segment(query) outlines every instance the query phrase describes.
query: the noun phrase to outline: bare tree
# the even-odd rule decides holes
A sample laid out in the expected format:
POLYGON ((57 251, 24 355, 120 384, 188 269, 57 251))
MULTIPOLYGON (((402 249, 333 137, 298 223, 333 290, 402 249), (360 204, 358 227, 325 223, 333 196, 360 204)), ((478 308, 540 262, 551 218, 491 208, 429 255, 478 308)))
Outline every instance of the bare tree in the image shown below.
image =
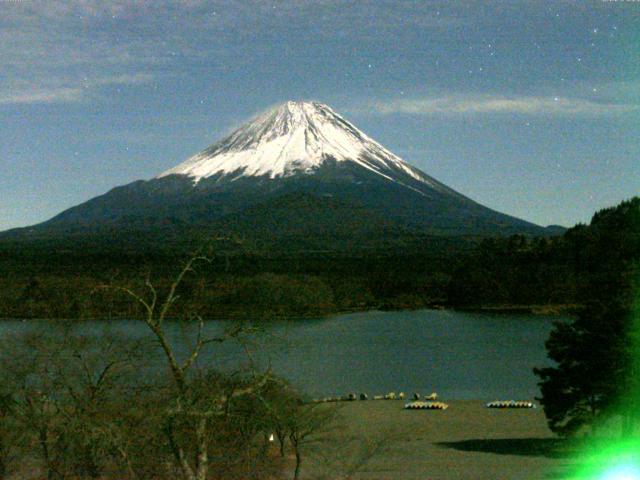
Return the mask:
POLYGON ((292 449, 295 457, 295 463, 293 477, 294 480, 299 480, 302 465, 303 455, 311 445, 324 442, 328 440, 327 434, 329 433, 331 424, 335 420, 336 410, 326 405, 316 404, 310 404, 308 405, 298 405, 289 415, 285 422, 285 426, 292 449))
POLYGON ((114 432, 123 435, 125 413, 133 407, 125 376, 129 376, 129 386, 137 374, 135 358, 145 355, 138 345, 116 336, 104 335, 99 338, 74 333, 51 325, 47 333, 29 334, 5 340, 2 351, 2 376, 10 378, 5 383, 13 392, 12 414, 14 431, 14 449, 23 448, 25 457, 32 460, 37 451, 45 477, 50 480, 72 476, 83 478, 98 478, 118 462, 115 456, 115 446, 111 439, 114 432))
POLYGON ((331 477, 335 479, 350 480, 355 478, 359 475, 367 473, 374 473, 379 474, 384 473, 388 475, 392 470, 387 467, 377 466, 375 464, 376 459, 385 458, 388 456, 390 451, 403 437, 402 433, 394 432, 386 432, 377 438, 357 437, 346 439, 342 442, 343 446, 340 452, 333 457, 333 469, 336 473, 331 477), (344 445, 347 445, 348 454, 345 450, 344 445))
POLYGON ((208 337, 204 336, 204 321, 198 314, 191 314, 189 320, 197 322, 198 328, 194 344, 184 359, 179 359, 170 341, 165 328, 165 323, 179 297, 178 290, 186 276, 193 271, 195 264, 210 261, 204 256, 194 256, 188 260, 171 284, 163 299, 148 277, 145 282, 146 292, 140 293, 126 287, 111 287, 128 295, 142 306, 145 314, 143 320, 158 341, 170 370, 176 394, 171 406, 166 409, 163 428, 171 452, 184 480, 206 480, 210 466, 209 453, 211 436, 210 431, 214 419, 227 415, 231 399, 256 392, 264 385, 270 376, 268 372, 262 375, 256 375, 252 383, 226 391, 203 391, 189 374, 207 344, 220 343, 248 332, 248 328, 240 323, 220 335, 208 337))

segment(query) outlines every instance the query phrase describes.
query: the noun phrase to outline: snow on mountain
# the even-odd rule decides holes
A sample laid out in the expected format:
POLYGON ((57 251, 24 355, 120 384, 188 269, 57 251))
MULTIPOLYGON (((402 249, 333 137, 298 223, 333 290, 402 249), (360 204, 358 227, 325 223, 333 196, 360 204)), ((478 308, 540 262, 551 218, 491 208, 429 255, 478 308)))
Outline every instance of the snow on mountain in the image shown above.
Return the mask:
POLYGON ((399 172, 434 189, 451 192, 448 188, 410 165, 369 137, 326 105, 315 102, 289 101, 247 123, 222 140, 173 168, 162 173, 157 178, 175 174, 189 176, 196 183, 202 179, 214 176, 232 181, 247 176, 289 177, 298 174, 313 174, 325 161, 352 162, 388 180, 405 185, 399 176, 399 172))

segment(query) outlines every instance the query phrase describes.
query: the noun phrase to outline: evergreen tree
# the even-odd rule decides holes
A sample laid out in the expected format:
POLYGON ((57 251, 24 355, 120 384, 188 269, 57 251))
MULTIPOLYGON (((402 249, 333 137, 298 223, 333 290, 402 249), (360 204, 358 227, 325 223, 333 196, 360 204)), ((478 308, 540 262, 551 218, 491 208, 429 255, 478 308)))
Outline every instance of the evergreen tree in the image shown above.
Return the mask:
POLYGON ((573 321, 555 323, 546 345, 549 358, 555 362, 557 366, 533 370, 541 379, 541 400, 551 430, 564 435, 573 434, 585 425, 593 425, 598 416, 625 412, 626 433, 630 433, 637 421, 635 411, 637 407, 640 389, 636 388, 640 346, 638 335, 640 320, 635 309, 640 271, 640 198, 635 198, 616 207, 601 211, 595 214, 589 227, 582 233, 581 251, 575 253, 585 260, 582 273, 587 279, 580 295, 585 299, 585 308, 573 321))

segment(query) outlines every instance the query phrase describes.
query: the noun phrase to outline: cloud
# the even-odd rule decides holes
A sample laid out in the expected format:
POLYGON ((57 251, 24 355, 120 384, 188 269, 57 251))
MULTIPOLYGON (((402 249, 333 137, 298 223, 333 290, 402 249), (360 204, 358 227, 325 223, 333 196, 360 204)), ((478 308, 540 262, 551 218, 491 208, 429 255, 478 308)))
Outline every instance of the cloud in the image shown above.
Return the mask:
POLYGON ((62 103, 79 102, 85 100, 90 96, 95 93, 98 88, 111 85, 138 85, 148 83, 154 79, 153 75, 142 73, 135 74, 105 75, 92 78, 87 77, 73 78, 66 76, 46 78, 35 81, 16 79, 6 82, 0 89, 0 105, 17 104, 62 103))
POLYGON ((265 50, 278 39, 278 33, 284 29, 298 31, 302 41, 348 36, 365 40, 383 35, 394 35, 411 27, 436 30, 457 27, 468 24, 468 15, 462 8, 453 13, 439 12, 438 2, 403 0, 364 0, 355 3, 342 0, 300 0, 280 2, 266 2, 262 0, 70 0, 63 2, 30 0, 18 1, 0 1, 0 95, 1 103, 24 103, 76 101, 87 98, 89 91, 81 79, 86 76, 91 79, 93 94, 102 85, 117 83, 109 78, 122 76, 122 85, 134 85, 145 82, 131 79, 145 74, 159 77, 176 70, 175 65, 185 60, 212 65, 222 71, 250 62, 243 53, 249 47, 252 51, 265 50), (18 82, 29 83, 17 89, 12 85, 18 82))
POLYGON ((67 2, 30 1, 0 2, 0 64, 3 68, 0 74, 0 104, 66 103, 87 100, 99 94, 102 87, 113 85, 131 86, 148 83, 155 78, 153 67, 162 61, 164 44, 156 35, 147 36, 136 31, 131 25, 140 19, 131 15, 145 16, 151 2, 127 2, 123 1, 101 2, 89 0, 71 0, 67 2), (116 22, 118 15, 129 16, 129 21, 116 22))
POLYGON ((59 88, 61 89, 42 90, 36 91, 22 91, 6 93, 0 93, 0 105, 5 104, 24 104, 47 103, 76 102, 81 100, 83 93, 82 89, 72 88, 59 88))
POLYGON ((396 113, 401 113, 415 115, 456 115, 497 114, 506 113, 528 115, 562 115, 571 116, 578 115, 593 116, 626 113, 640 110, 640 105, 602 102, 580 98, 541 96, 511 96, 489 95, 454 95, 429 98, 403 98, 371 103, 366 109, 375 113, 384 115, 396 113))
POLYGON ((124 74, 99 78, 95 79, 93 82, 89 81, 89 83, 96 86, 109 85, 137 85, 149 83, 154 79, 154 75, 146 73, 137 73, 133 74, 124 74))

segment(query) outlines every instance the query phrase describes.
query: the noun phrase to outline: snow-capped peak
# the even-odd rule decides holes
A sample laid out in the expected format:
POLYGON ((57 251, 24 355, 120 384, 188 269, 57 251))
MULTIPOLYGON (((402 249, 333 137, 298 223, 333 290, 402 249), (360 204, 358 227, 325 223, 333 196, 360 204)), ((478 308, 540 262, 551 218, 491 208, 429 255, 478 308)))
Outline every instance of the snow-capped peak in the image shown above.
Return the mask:
POLYGON ((399 171, 433 188, 441 189, 442 185, 408 164, 360 131, 326 105, 315 102, 289 101, 257 117, 220 141, 175 167, 162 173, 159 177, 175 174, 189 176, 197 182, 204 178, 215 176, 232 180, 246 176, 288 177, 299 173, 311 174, 328 159, 338 162, 350 161, 394 182, 394 173, 399 171))

